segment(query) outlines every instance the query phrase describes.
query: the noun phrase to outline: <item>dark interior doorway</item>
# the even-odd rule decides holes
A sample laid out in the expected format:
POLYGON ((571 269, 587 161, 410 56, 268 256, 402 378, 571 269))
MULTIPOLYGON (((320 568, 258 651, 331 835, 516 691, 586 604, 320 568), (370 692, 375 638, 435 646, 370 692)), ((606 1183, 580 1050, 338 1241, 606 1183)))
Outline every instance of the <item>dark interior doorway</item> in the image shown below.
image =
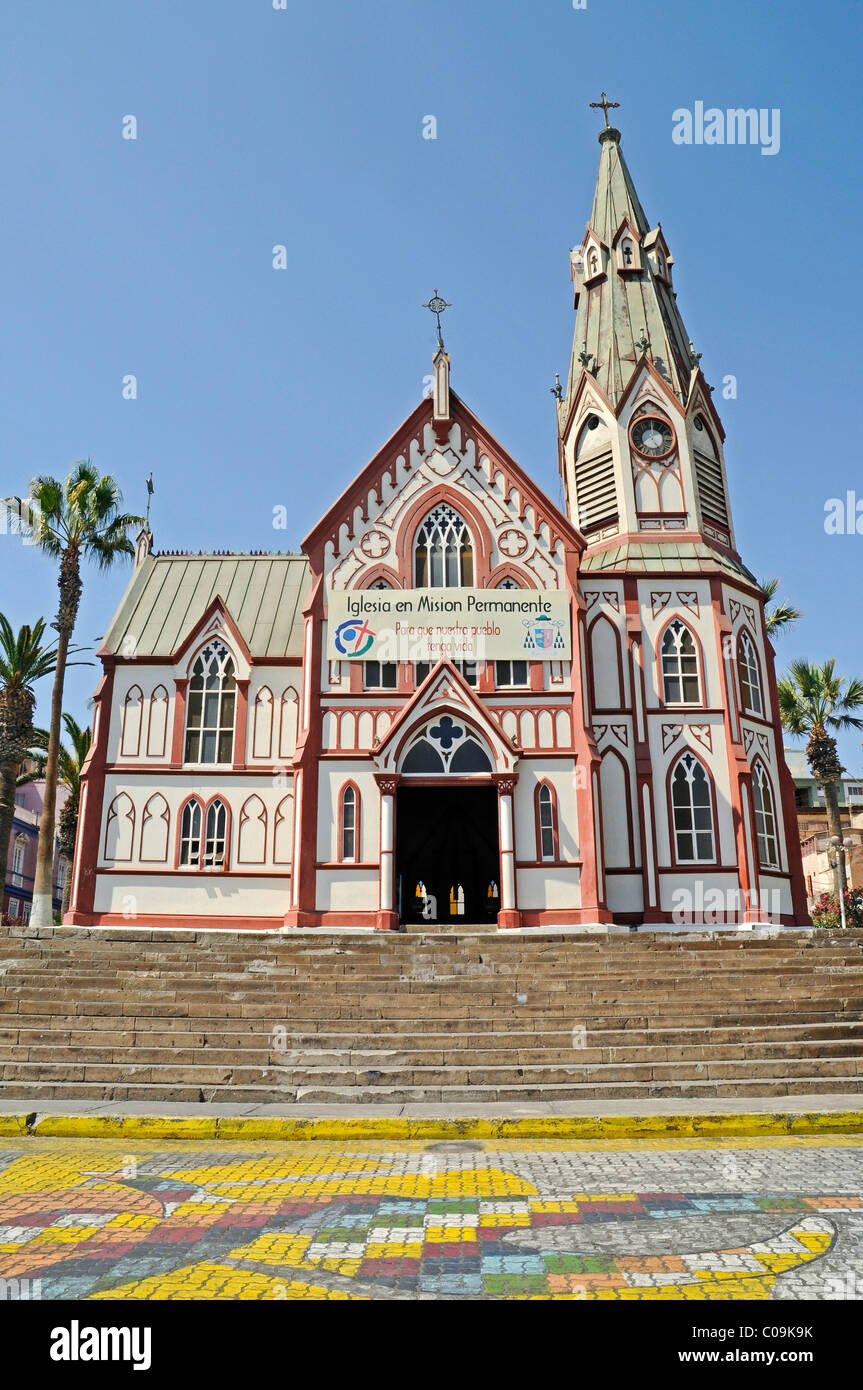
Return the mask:
POLYGON ((397 790, 396 841, 396 881, 398 909, 402 923, 449 924, 495 922, 500 906, 499 849, 497 791, 494 786, 402 786, 397 790))

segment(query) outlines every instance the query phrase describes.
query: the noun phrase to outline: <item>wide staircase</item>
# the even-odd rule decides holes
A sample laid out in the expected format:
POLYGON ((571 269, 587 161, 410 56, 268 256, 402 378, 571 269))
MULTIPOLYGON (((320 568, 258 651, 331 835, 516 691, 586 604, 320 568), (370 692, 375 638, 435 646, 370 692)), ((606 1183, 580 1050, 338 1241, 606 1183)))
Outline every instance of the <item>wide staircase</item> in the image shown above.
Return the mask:
POLYGON ((716 1098, 859 1093, 863 1088, 863 933, 788 932, 766 935, 368 934, 314 932, 266 934, 17 928, 0 934, 0 1097, 36 1109, 42 1100, 336 1103, 454 1103, 624 1099, 636 1106, 652 1097, 716 1098))

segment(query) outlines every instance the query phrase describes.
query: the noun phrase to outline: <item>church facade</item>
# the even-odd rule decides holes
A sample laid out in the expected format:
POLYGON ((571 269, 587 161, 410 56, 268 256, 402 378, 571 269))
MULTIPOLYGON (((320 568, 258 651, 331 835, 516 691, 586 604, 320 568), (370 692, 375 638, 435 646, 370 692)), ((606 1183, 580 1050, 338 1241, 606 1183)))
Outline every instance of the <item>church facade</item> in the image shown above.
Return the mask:
POLYGON ((736 551, 724 462, 722 424, 676 305, 669 245, 644 216, 614 128, 605 126, 593 209, 583 242, 571 255, 577 321, 569 377, 556 393, 565 515, 550 501, 449 386, 449 359, 439 336, 431 391, 313 529, 297 555, 158 554, 142 531, 132 578, 103 644, 92 748, 84 776, 69 924, 262 928, 467 923, 501 928, 798 925, 808 921, 790 776, 783 759, 775 677, 760 588, 736 551))

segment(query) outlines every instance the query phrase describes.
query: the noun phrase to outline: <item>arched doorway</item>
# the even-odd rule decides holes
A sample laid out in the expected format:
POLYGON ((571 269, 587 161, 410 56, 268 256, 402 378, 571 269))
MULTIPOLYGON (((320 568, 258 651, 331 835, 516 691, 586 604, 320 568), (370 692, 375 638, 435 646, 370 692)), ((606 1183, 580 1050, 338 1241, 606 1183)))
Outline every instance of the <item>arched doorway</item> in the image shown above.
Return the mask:
POLYGON ((430 925, 496 923, 500 905, 500 862, 497 807, 498 795, 494 785, 453 785, 428 783, 421 785, 400 784, 397 794, 396 829, 396 877, 397 909, 402 923, 430 925))
POLYGON ((497 790, 491 780, 493 765, 488 748, 467 722, 446 714, 430 723, 413 737, 404 754, 396 800, 396 907, 401 923, 439 925, 496 923, 500 907, 500 857, 497 790))

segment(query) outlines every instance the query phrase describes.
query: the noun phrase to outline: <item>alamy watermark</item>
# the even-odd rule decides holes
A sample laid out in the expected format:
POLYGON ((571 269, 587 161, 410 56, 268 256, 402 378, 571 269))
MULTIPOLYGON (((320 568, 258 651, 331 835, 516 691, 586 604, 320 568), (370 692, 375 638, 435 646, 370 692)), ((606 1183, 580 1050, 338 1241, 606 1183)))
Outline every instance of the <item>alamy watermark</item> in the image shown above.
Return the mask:
POLYGON ((780 108, 705 108, 703 101, 695 101, 693 109, 677 108, 672 112, 672 141, 680 145, 745 145, 760 146, 762 155, 774 155, 780 152, 780 108))

